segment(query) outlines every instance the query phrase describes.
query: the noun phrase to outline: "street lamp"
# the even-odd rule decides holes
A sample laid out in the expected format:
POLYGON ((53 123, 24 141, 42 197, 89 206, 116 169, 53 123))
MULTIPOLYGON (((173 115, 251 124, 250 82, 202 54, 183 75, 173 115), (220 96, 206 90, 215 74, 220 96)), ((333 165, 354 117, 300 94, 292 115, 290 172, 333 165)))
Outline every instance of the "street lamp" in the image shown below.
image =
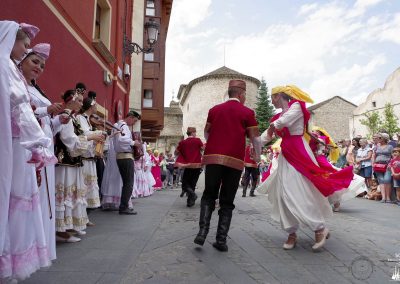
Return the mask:
POLYGON ((144 26, 147 36, 147 42, 149 46, 148 48, 144 48, 140 47, 140 45, 134 42, 131 42, 125 35, 124 44, 124 53, 126 54, 130 54, 134 53, 138 54, 142 52, 144 53, 148 53, 153 51, 153 47, 156 42, 157 42, 159 29, 159 24, 154 21, 154 19, 150 19, 149 21, 144 24, 144 26))

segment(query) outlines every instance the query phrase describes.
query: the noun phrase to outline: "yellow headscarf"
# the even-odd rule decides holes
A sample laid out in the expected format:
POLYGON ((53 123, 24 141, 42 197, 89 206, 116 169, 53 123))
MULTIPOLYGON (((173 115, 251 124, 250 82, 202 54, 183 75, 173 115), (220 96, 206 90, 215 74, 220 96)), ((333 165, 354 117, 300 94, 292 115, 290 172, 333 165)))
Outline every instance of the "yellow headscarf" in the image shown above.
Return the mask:
POLYGON ((333 148, 330 148, 329 155, 329 160, 334 163, 336 163, 340 155, 340 151, 336 144, 332 138, 327 131, 323 128, 317 126, 313 126, 312 129, 312 131, 319 131, 325 136, 329 138, 329 145, 333 148))
POLYGON ((272 95, 274 95, 280 93, 284 93, 286 94, 294 99, 301 101, 310 103, 314 103, 314 102, 309 95, 296 86, 294 85, 288 85, 286 86, 278 86, 273 88, 271 94, 272 95))

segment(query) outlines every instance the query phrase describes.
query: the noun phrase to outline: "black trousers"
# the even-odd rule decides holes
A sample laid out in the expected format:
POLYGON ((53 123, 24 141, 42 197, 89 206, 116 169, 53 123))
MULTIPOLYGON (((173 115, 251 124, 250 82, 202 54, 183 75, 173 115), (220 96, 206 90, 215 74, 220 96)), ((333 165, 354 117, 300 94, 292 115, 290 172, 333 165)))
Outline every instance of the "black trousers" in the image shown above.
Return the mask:
POLYGON ((244 184, 247 185, 248 185, 250 181, 250 178, 251 176, 252 184, 254 187, 257 183, 259 175, 259 170, 258 168, 250 167, 245 167, 245 173, 243 179, 244 177, 244 184))
POLYGON ((182 190, 186 192, 187 187, 188 188, 190 188, 194 191, 199 178, 199 176, 201 172, 201 168, 196 168, 192 169, 190 168, 186 168, 183 173, 182 182, 182 190))
POLYGON ((100 193, 100 197, 102 196, 101 189, 101 187, 105 165, 103 158, 98 157, 97 159, 96 157, 96 163, 97 179, 100 193))
POLYGON ((205 202, 209 204, 214 203, 219 196, 219 202, 220 208, 219 213, 225 213, 229 215, 235 207, 234 202, 235 196, 238 188, 241 175, 242 171, 229 167, 221 165, 211 164, 213 165, 207 165, 205 171, 205 189, 201 200, 202 204, 205 202))
POLYGON ((133 189, 134 173, 134 161, 131 159, 117 159, 117 163, 122 180, 123 184, 122 188, 121 199, 119 209, 120 211, 123 210, 127 209, 129 206, 129 201, 131 197, 133 189))

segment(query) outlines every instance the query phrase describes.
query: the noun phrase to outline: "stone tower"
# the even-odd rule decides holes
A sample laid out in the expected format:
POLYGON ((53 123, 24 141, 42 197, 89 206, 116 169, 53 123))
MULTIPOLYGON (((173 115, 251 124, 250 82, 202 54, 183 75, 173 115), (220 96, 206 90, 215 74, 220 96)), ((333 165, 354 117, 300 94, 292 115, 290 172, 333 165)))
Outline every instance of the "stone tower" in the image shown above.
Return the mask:
POLYGON ((204 140, 203 130, 206 122, 208 111, 212 107, 225 101, 228 97, 227 90, 229 81, 232 79, 238 79, 246 81, 246 101, 245 105, 255 110, 258 88, 260 85, 260 81, 253 77, 245 75, 224 66, 209 73, 194 79, 186 85, 181 85, 178 93, 178 97, 183 116, 183 121, 181 131, 184 134, 188 126, 196 127, 197 131, 197 135, 200 139, 204 140))

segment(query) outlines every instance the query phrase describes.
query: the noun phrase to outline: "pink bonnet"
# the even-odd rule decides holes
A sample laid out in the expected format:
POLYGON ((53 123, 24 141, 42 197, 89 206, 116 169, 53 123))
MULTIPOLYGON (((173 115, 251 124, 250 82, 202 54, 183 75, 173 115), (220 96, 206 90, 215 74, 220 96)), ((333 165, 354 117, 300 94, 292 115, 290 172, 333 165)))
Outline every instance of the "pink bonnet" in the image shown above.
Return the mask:
POLYGON ((20 23, 20 27, 27 35, 31 40, 34 39, 37 34, 40 30, 38 27, 28 24, 24 23, 20 23))

